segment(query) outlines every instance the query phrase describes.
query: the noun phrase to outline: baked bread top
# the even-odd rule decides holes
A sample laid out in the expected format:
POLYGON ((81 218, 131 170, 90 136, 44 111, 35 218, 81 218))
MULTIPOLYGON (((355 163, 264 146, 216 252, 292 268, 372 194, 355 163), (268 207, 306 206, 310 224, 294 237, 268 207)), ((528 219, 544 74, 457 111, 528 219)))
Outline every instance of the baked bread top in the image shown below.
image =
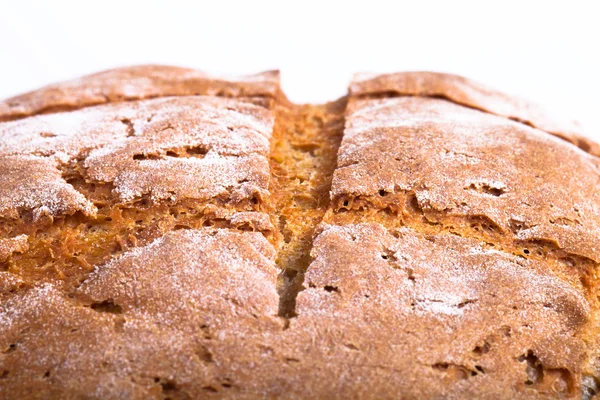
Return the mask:
POLYGON ((196 70, 172 66, 142 65, 104 71, 77 79, 52 85, 8 99, 0 103, 0 121, 12 120, 38 114, 72 110, 90 106, 123 101, 128 101, 170 96, 195 96, 200 95, 234 97, 274 97, 279 89, 279 71, 269 71, 258 74, 235 78, 216 78, 196 70))
POLYGON ((592 398, 599 391, 598 299, 597 268, 600 261, 600 163, 598 146, 582 136, 576 125, 556 122, 534 106, 458 76, 424 72, 356 76, 346 97, 325 105, 294 105, 280 92, 277 71, 233 79, 215 79, 194 70, 156 65, 110 70, 0 102, 0 216, 0 397, 79 398, 331 397, 336 398, 592 398))

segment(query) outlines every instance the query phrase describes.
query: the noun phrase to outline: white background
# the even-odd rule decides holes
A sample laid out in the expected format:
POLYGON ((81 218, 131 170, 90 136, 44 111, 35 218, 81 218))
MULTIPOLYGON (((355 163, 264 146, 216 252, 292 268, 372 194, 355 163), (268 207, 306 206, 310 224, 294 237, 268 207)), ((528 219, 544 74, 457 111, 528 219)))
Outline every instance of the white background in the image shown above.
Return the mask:
POLYGON ((596 1, 483 1, 337 2, 315 1, 274 2, 256 1, 235 2, 131 1, 0 1, 0 99, 47 84, 112 67, 142 63, 171 64, 192 67, 219 74, 242 74, 268 69, 281 69, 284 91, 295 102, 323 102, 343 95, 353 71, 437 70, 458 73, 541 103, 565 117, 579 120, 587 129, 588 135, 600 141, 600 12, 596 1))

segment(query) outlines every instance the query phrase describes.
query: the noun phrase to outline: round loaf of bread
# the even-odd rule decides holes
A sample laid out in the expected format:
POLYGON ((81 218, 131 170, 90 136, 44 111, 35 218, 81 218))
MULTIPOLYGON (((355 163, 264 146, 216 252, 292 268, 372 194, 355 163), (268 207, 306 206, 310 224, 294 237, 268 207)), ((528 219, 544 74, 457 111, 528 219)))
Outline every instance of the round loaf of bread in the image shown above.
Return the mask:
POLYGON ((162 66, 140 66, 111 70, 50 86, 0 102, 0 398, 26 399, 374 398, 431 399, 593 399, 600 390, 600 301, 598 268, 600 260, 600 146, 587 139, 576 124, 560 121, 529 102, 506 95, 459 76, 425 72, 356 75, 345 98, 322 105, 293 105, 280 90, 278 71, 236 78, 216 78, 191 69, 162 66))

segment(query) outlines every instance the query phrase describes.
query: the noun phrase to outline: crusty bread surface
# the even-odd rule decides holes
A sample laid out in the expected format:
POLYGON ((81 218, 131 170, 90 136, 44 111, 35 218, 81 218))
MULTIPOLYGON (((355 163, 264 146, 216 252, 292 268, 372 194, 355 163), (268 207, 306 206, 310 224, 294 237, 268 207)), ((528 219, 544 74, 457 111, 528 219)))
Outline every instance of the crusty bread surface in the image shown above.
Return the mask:
POLYGON ((277 71, 234 78, 216 78, 192 69, 163 66, 137 66, 106 71, 47 87, 0 102, 0 398, 192 399, 211 398, 593 399, 600 390, 600 327, 598 269, 600 255, 600 147, 587 138, 577 124, 557 120, 533 104, 455 75, 427 72, 355 75, 346 97, 326 104, 293 104, 282 94, 277 71))

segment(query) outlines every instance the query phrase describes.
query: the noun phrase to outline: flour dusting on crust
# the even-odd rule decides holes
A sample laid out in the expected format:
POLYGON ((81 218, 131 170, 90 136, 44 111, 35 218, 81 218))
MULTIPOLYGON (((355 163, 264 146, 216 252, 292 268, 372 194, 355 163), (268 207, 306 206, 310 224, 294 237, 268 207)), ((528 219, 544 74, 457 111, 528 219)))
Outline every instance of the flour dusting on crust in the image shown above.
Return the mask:
POLYGON ((269 170, 267 159, 273 120, 270 110, 235 99, 194 96, 189 97, 166 98, 100 106, 72 112, 40 116, 0 124, 0 161, 9 173, 3 175, 3 184, 0 188, 0 214, 14 218, 20 210, 33 210, 36 214, 63 215, 81 211, 88 215, 93 214, 96 208, 62 178, 61 168, 81 161, 90 182, 113 183, 115 194, 125 203, 147 194, 156 201, 166 200, 177 201, 184 198, 207 199, 218 196, 230 198, 234 202, 267 197, 269 170))

